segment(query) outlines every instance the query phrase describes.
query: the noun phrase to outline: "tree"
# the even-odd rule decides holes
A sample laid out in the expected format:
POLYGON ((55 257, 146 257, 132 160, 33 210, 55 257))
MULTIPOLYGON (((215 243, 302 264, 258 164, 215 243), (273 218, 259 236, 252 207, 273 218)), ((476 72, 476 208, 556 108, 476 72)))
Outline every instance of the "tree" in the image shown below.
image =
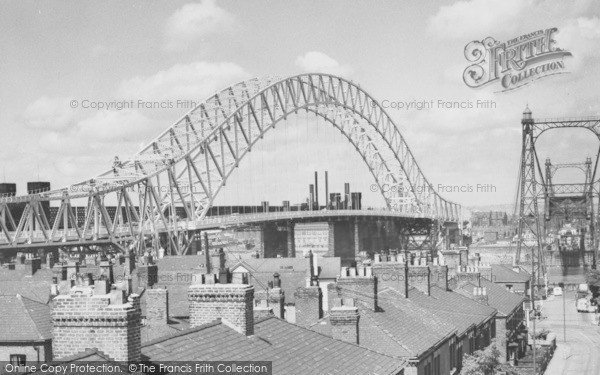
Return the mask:
POLYGON ((496 374, 515 375, 519 375, 514 368, 508 364, 501 364, 500 359, 501 353, 498 348, 498 343, 495 338, 490 345, 483 349, 475 352, 471 355, 465 354, 461 374, 466 375, 492 375, 496 374))

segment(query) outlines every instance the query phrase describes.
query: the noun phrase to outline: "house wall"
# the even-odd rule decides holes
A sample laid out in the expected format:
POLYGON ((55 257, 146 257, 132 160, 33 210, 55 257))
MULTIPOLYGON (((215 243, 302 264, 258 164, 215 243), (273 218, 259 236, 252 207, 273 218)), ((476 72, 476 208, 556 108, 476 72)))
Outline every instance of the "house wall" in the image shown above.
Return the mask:
POLYGON ((51 361, 52 359, 52 348, 51 339, 43 343, 18 343, 4 342, 0 343, 0 362, 9 361, 11 354, 19 354, 26 355, 26 362, 29 363, 38 361, 38 353, 39 352, 39 361, 51 361), (38 351, 35 348, 37 347, 38 351))

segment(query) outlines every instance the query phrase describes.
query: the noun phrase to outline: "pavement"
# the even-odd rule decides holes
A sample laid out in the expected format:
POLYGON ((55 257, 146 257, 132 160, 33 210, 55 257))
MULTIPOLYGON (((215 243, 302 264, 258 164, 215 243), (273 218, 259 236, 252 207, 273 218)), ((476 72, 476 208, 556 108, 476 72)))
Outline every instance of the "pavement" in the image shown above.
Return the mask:
POLYGON ((555 333, 557 338, 557 348, 544 375, 600 375, 600 327, 597 323, 597 316, 593 313, 580 313, 576 311, 575 300, 575 292, 566 292, 564 298, 565 313, 563 322, 563 296, 553 296, 543 302, 542 313, 543 319, 536 321, 536 329, 547 329, 555 333), (564 336, 563 326, 566 326, 566 342, 564 336))

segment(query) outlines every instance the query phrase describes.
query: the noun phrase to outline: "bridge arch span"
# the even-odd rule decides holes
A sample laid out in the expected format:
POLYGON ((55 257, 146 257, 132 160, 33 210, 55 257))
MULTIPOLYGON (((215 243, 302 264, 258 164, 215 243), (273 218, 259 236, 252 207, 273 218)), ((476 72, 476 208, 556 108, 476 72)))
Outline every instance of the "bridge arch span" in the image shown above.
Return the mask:
MULTIPOLYGON (((44 234, 50 242, 61 224, 49 223, 40 216, 39 202, 50 200, 61 200, 63 227, 77 229, 78 235, 85 237, 86 230, 92 230, 94 239, 101 235, 99 227, 105 228, 105 235, 114 238, 125 237, 119 234, 119 228, 125 228, 128 237, 143 236, 144 232, 158 232, 175 230, 183 226, 167 212, 181 206, 186 210, 186 222, 203 220, 217 195, 243 158, 266 133, 293 114, 303 111, 311 112, 337 127, 360 154, 376 181, 389 209, 412 217, 416 216, 444 221, 459 221, 461 207, 442 198, 425 177, 398 128, 384 108, 356 83, 328 74, 304 74, 279 79, 254 79, 238 83, 215 94, 185 115, 131 158, 122 161, 116 160, 111 169, 95 178, 66 188, 22 197, 0 199, 0 203, 11 201, 27 202, 32 219, 49 232, 44 234), (66 206, 74 199, 87 199, 88 205, 84 226, 78 229, 66 206), (112 219, 103 207, 104 198, 114 194, 117 205, 117 215, 112 219), (132 189, 136 191, 138 204, 131 193, 132 189)), ((17 241, 22 232, 32 226, 22 219, 12 240, 17 241)))

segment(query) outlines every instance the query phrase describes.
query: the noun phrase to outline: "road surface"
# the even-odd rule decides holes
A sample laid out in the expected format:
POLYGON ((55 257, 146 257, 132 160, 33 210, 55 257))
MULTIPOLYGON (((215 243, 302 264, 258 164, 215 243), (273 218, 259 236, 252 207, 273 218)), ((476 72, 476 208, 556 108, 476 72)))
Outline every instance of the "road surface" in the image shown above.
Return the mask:
POLYGON ((578 313, 575 306, 575 292, 569 291, 565 293, 566 341, 564 341, 563 326, 563 296, 553 296, 544 302, 542 312, 543 319, 536 322, 536 330, 545 328, 556 333, 558 348, 545 374, 546 375, 600 375, 600 326, 595 324, 596 314, 590 313, 578 313))

